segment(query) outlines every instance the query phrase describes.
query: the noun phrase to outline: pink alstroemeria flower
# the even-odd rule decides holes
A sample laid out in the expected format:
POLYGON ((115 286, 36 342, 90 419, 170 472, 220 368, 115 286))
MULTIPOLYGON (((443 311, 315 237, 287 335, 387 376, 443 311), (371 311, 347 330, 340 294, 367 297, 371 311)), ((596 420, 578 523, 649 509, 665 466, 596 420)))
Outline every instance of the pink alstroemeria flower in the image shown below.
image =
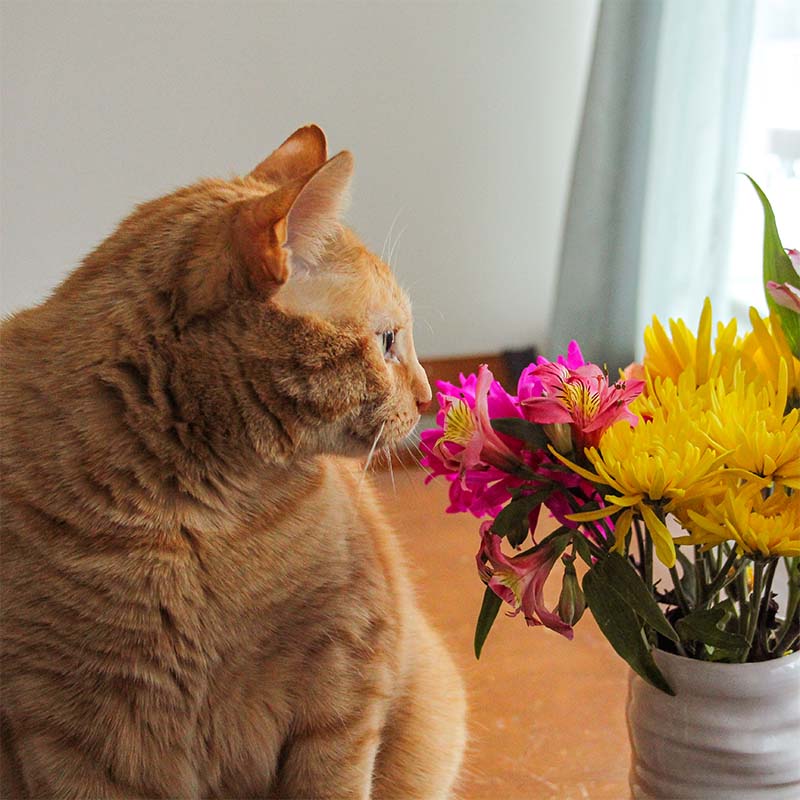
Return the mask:
POLYGON ((479 572, 482 578, 497 596, 514 608, 512 615, 522 612, 529 626, 543 625, 571 640, 573 636, 572 626, 563 621, 556 612, 547 609, 544 602, 544 586, 558 557, 553 549, 546 546, 529 555, 522 555, 509 558, 501 551, 501 538, 490 531, 491 521, 481 524, 481 546, 476 558, 479 572))
POLYGON ((488 392, 494 381, 494 376, 485 363, 479 367, 475 392, 474 406, 470 406, 464 399, 453 398, 446 408, 442 435, 436 446, 443 461, 447 466, 447 458, 455 462, 451 465, 463 471, 474 468, 480 464, 492 466, 505 471, 512 471, 522 463, 518 453, 513 451, 492 428, 488 405, 488 392), (451 450, 441 448, 448 443, 459 445, 464 449, 454 454, 451 450))
POLYGON ((497 515, 511 496, 509 490, 524 485, 522 479, 505 471, 523 464, 532 467, 537 463, 533 455, 524 451, 522 442, 499 434, 491 428, 491 419, 522 416, 517 398, 509 395, 484 365, 478 375, 460 376, 460 386, 443 382, 438 383, 439 392, 437 396, 440 408, 436 419, 437 427, 422 431, 420 445, 423 455, 420 464, 428 470, 427 482, 440 475, 451 481, 449 514, 468 511, 478 518, 497 515))
MULTIPOLYGON (((523 403, 532 397, 540 397, 544 389, 541 381, 537 376, 537 371, 539 367, 552 363, 540 355, 536 361, 524 369, 520 376, 518 384, 518 400, 523 403)), ((558 355, 554 363, 561 366, 570 371, 578 369, 586 364, 578 344, 574 339, 569 343, 566 355, 558 355)))
POLYGON ((572 369, 562 364, 547 362, 536 367, 532 374, 542 385, 542 396, 531 397, 523 401, 524 413, 529 420, 545 425, 567 424, 571 427, 573 442, 577 451, 582 452, 584 447, 597 446, 604 430, 619 420, 626 420, 632 425, 637 425, 638 419, 628 408, 628 404, 640 394, 644 386, 644 380, 622 380, 610 385, 607 375, 595 364, 588 364, 572 369))
MULTIPOLYGON (((800 314, 800 290, 797 286, 787 283, 778 283, 774 281, 767 281, 767 288, 770 294, 776 303, 781 306, 796 312, 800 314)), ((800 251, 795 249, 791 249, 786 251, 799 278, 800 278, 800 251)))
MULTIPOLYGON (((800 314, 800 290, 797 286, 787 282, 783 283, 778 283, 774 281, 768 281, 766 287, 773 300, 779 305, 800 314)), ((800 279, 800 251, 795 249, 791 249, 786 251, 796 272, 800 279)))

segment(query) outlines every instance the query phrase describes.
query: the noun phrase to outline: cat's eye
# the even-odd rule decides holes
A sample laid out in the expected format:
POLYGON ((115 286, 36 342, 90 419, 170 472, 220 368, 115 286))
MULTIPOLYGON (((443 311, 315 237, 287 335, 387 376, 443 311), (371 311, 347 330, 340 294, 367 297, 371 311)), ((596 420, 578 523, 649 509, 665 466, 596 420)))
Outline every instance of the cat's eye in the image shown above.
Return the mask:
POLYGON ((385 331, 380 334, 382 350, 385 357, 393 357, 393 349, 396 337, 396 333, 393 331, 385 331))

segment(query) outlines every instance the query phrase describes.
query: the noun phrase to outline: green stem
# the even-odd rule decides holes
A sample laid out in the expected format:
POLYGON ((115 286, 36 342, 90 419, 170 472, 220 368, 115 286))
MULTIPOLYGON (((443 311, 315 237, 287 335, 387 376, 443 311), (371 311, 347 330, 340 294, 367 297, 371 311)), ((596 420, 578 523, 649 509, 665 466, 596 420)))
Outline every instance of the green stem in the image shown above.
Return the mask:
POLYGON ((695 578, 695 590, 696 606, 701 608, 704 602, 706 587, 708 581, 707 577, 706 564, 704 556, 700 551, 700 547, 696 544, 693 548, 693 558, 695 578))
MULTIPOLYGON (((674 593, 678 601, 679 606, 682 612, 683 616, 687 616, 691 611, 690 603, 685 594, 678 575, 677 567, 674 566, 670 568, 670 574, 672 578, 674 589, 674 593)), ((693 646, 687 643, 686 648, 690 650, 689 657, 695 657, 696 654, 693 646)), ((680 654, 686 656, 687 653, 680 642, 677 645, 680 654)))
POLYGON ((760 561, 754 561, 754 585, 753 590, 750 595, 748 606, 748 623, 745 636, 747 643, 742 656, 741 661, 743 663, 747 661, 751 650, 760 614, 760 609, 764 578, 764 562, 760 561))
POLYGON ((766 622, 771 598, 773 581, 778 564, 778 557, 770 559, 766 569, 766 575, 764 587, 760 600, 757 625, 756 628, 756 637, 757 651, 760 657, 764 657, 768 651, 767 648, 769 633, 766 626, 766 622))
POLYGON ((749 621, 749 605, 747 601, 747 583, 746 579, 747 567, 747 562, 743 561, 741 567, 736 576, 736 591, 739 608, 739 632, 744 636, 747 630, 749 621))
POLYGON ((653 572, 653 545, 651 537, 645 534, 644 539, 644 582, 650 592, 654 595, 653 572))
POLYGON ((652 592, 652 587, 648 585, 645 564, 645 553, 644 538, 641 526, 641 521, 637 518, 632 519, 632 528, 635 532, 637 544, 639 563, 639 567, 640 575, 643 581, 652 592))
MULTIPOLYGON (((708 587, 705 596, 704 602, 698 605, 699 608, 703 608, 713 601, 716 595, 732 581, 738 576, 738 570, 733 576, 729 576, 730 571, 735 563, 737 555, 735 546, 731 550, 724 564, 718 569, 714 578, 708 587)), ((744 566, 741 564, 740 569, 744 566)))
POLYGON ((784 622, 777 635, 777 641, 776 646, 773 652, 781 654, 787 649, 791 639, 796 635, 796 631, 793 632, 794 617, 796 616, 800 607, 800 582, 797 578, 798 565, 795 559, 785 559, 786 564, 789 577, 789 595, 786 614, 784 622))
POLYGON ((684 616, 688 615, 690 612, 690 605, 684 591, 678 574, 677 567, 674 566, 669 569, 673 582, 675 595, 678 601, 678 604, 684 616))

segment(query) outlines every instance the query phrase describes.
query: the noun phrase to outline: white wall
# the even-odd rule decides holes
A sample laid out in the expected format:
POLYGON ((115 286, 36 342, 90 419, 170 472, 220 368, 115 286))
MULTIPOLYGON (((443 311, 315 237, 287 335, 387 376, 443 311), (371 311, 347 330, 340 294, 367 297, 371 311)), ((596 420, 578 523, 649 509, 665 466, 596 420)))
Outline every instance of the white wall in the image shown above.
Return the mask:
POLYGON ((395 217, 395 232, 404 231, 395 254, 396 270, 415 300, 418 347, 425 356, 495 351, 545 340, 567 190, 595 24, 597 0, 522 0, 518 2, 129 2, 38 2, 26 0, 2 4, 1 265, 2 313, 40 300, 137 203, 204 176, 246 172, 299 125, 314 120, 327 131, 332 152, 346 147, 356 154, 356 180, 350 222, 378 252, 395 217))

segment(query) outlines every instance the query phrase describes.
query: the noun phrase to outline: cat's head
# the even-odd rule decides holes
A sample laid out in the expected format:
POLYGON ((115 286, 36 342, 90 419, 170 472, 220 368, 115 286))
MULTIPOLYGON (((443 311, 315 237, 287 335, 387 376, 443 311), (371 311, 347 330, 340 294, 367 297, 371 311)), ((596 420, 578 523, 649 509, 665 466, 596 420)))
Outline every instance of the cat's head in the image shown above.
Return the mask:
POLYGON ((177 398, 178 405, 192 403, 205 414, 219 414, 218 424, 245 434, 265 456, 284 459, 323 452, 356 455, 401 441, 413 428, 432 395, 414 348, 410 302, 385 264, 341 222, 353 170, 353 157, 346 151, 328 159, 324 133, 310 125, 297 131, 247 176, 229 181, 206 181, 144 206, 117 232, 138 231, 150 241, 160 241, 157 259, 169 265, 165 272, 150 278, 150 308, 160 303, 169 318, 179 370, 183 375, 181 392, 195 397, 177 398))

